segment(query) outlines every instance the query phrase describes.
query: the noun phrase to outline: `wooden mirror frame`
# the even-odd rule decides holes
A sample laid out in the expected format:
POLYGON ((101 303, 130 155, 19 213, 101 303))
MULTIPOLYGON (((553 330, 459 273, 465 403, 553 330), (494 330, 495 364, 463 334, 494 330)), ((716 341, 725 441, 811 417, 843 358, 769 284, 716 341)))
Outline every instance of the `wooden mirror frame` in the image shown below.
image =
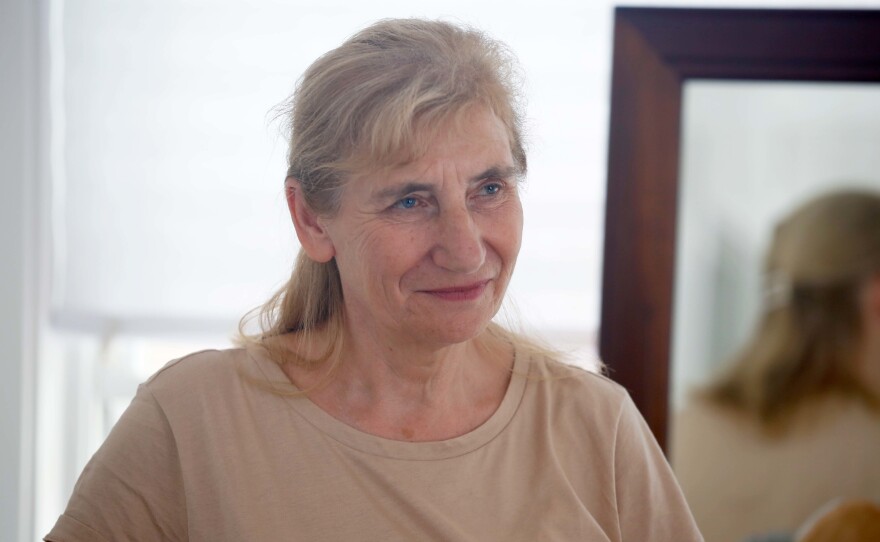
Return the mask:
POLYGON ((604 255, 599 352, 613 379, 626 387, 664 450, 666 446, 676 241, 677 204, 683 83, 690 79, 719 79, 848 82, 880 82, 880 11, 850 10, 616 8, 615 12, 604 255))

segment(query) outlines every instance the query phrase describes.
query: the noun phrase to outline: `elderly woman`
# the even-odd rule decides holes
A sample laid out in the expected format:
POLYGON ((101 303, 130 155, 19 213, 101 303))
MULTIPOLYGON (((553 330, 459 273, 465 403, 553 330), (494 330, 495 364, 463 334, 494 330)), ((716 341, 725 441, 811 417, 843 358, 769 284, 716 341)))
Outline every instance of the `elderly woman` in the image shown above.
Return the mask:
POLYGON ((784 218, 777 227, 765 263, 767 282, 763 312, 754 333, 740 353, 714 383, 697 393, 676 419, 672 452, 676 471, 699 524, 709 541, 738 542, 758 533, 794 531, 831 499, 873 499, 880 504, 880 193, 862 190, 839 190, 812 198, 784 218))
POLYGON ((701 539, 667 464, 626 392, 605 378, 560 364, 549 352, 491 322, 504 297, 520 247, 523 218, 517 186, 527 170, 512 58, 503 46, 475 31, 440 22, 390 19, 371 26, 317 60, 304 74, 289 105, 291 136, 286 193, 293 224, 302 247, 291 281, 263 307, 261 334, 247 337, 243 349, 200 352, 172 362, 147 381, 81 476, 67 509, 46 540, 539 540, 684 541, 701 539))

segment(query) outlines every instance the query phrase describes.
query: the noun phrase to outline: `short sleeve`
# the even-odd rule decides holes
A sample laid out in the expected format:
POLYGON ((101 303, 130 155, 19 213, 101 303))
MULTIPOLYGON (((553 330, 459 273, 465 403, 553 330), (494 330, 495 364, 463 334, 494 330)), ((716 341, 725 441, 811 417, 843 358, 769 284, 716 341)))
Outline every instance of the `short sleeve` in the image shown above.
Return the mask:
POLYGON ((182 473, 173 434, 161 407, 147 387, 142 385, 134 399, 110 433, 107 439, 88 463, 76 484, 66 510, 44 540, 54 542, 101 541, 139 541, 148 540, 187 541, 187 515, 182 473))
POLYGON ((662 452, 646 423, 628 395, 620 412, 615 440, 614 461, 617 502, 621 533, 623 542, 683 542, 703 540, 680 489, 662 452))

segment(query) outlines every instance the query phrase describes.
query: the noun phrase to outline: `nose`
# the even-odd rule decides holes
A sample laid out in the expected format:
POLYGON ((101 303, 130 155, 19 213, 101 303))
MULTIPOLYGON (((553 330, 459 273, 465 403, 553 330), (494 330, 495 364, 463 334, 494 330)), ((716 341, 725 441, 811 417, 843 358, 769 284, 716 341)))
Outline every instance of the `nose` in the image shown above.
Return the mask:
POLYGON ((473 273, 481 269, 485 261, 486 252, 480 227, 474 220, 468 208, 445 209, 437 216, 437 241, 432 255, 434 263, 440 267, 458 273, 473 273))

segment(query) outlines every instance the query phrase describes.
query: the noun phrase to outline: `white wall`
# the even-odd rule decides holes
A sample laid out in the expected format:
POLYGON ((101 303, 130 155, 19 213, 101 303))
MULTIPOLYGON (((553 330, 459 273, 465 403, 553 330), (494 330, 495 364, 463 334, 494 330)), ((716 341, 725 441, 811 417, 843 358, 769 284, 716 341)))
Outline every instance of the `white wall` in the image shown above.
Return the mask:
POLYGON ((37 177, 36 142, 37 133, 36 102, 39 91, 38 70, 37 3, 26 0, 3 0, 0 4, 0 537, 10 541, 29 540, 31 514, 33 437, 34 387, 34 295, 35 255, 33 248, 35 190, 37 177))

